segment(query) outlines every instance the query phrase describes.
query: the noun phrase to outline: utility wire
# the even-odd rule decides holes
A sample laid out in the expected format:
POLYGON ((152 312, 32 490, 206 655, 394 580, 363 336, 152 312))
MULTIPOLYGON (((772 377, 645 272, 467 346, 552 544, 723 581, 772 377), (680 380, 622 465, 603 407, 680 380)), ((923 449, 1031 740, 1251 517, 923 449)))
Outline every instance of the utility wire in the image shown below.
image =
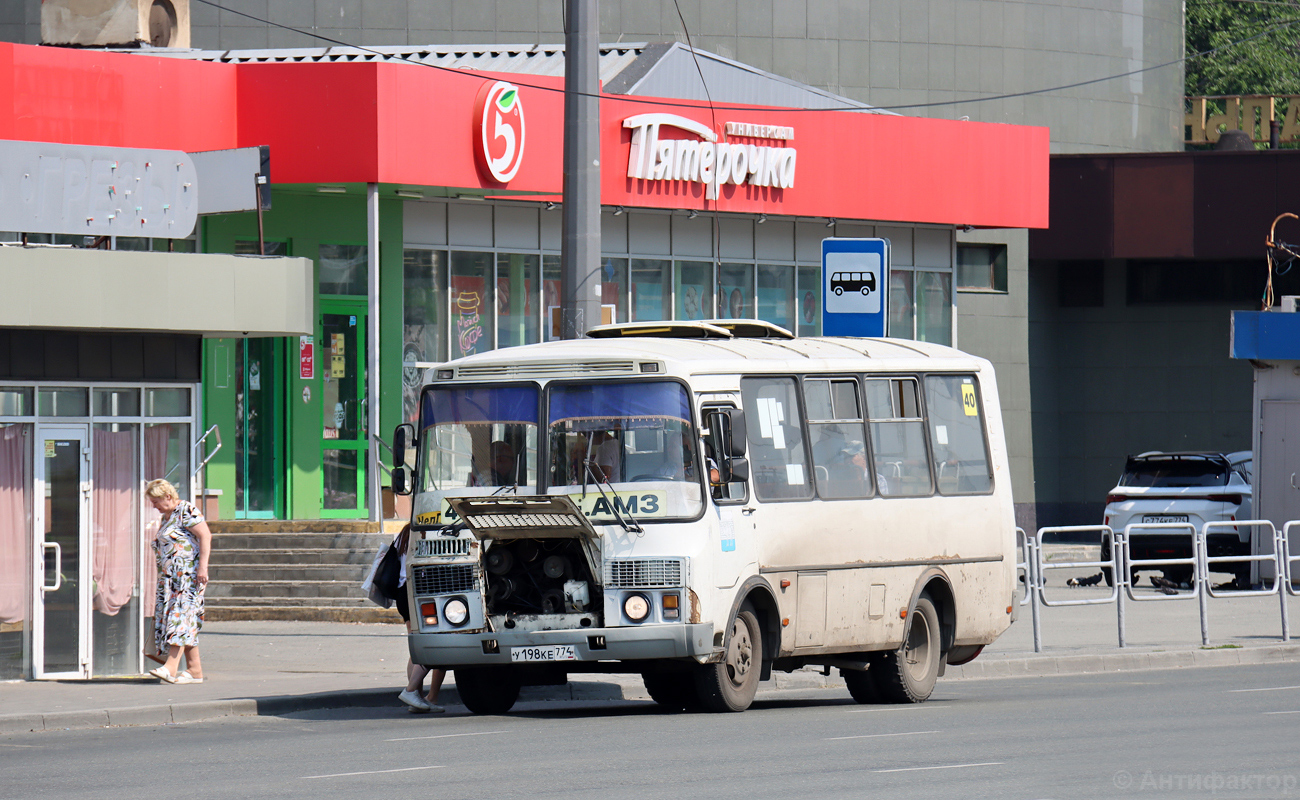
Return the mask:
MULTIPOLYGON (((1255 40, 1275 31, 1295 25, 1300 19, 1280 20, 1260 32, 1245 38, 1163 63, 1125 72, 1074 83, 1034 90, 975 98, 927 103, 884 106, 833 106, 817 108, 772 106, 767 108, 789 112, 840 110, 859 111, 928 108, 995 101, 1057 92, 1106 82, 1172 66, 1216 54, 1255 40)), ((224 6, 214 0, 193 0, 216 9, 247 18, 251 20, 333 44, 372 54, 387 60, 400 61, 465 76, 466 70, 424 62, 409 57, 393 55, 367 47, 353 44, 314 32, 279 23, 224 6)), ((622 94, 618 99, 624 102, 670 107, 698 109, 698 105, 661 99, 646 99, 622 94)), ((563 93, 564 89, 516 81, 514 85, 546 92, 563 93)), ((751 110, 764 107, 745 104, 715 104, 710 101, 710 110, 736 108, 751 110)))

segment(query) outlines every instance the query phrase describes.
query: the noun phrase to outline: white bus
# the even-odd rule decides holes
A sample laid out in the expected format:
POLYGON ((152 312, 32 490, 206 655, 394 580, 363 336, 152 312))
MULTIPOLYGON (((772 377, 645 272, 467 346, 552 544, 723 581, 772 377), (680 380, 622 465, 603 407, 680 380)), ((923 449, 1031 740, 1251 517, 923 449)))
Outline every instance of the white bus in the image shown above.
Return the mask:
POLYGON ((923 702, 947 664, 965 663, 1006 630, 1016 615, 1016 535, 1007 459, 994 375, 988 362, 944 346, 892 339, 798 338, 765 322, 715 321, 601 325, 583 339, 522 346, 466 357, 429 370, 416 426, 404 425, 395 434, 394 491, 414 493, 408 569, 410 655, 418 663, 453 669, 461 700, 474 713, 505 713, 515 704, 521 685, 563 684, 571 672, 641 673, 650 696, 665 707, 740 711, 751 705, 760 680, 810 665, 839 669, 858 702, 923 702))

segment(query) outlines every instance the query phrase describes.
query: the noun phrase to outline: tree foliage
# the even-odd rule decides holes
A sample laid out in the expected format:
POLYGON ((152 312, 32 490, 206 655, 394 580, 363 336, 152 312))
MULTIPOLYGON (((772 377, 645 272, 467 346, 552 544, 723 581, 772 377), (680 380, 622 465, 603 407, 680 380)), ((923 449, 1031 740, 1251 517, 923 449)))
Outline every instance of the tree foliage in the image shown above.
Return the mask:
POLYGON ((1190 96, 1225 95, 1300 95, 1300 0, 1187 0, 1185 42, 1185 93, 1190 96), (1196 54, 1213 50, 1203 57, 1196 54))

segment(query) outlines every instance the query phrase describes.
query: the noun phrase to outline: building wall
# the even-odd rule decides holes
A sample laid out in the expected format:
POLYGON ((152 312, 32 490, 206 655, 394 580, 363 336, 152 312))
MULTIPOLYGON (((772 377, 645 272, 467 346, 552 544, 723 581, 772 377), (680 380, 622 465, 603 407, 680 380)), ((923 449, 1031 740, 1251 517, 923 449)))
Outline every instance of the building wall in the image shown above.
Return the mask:
POLYGON ((1027 530, 1035 530, 1037 496, 1034 477, 1034 441, 1031 418, 1034 397, 1031 391, 1029 355, 1029 318, 1028 311, 1029 279, 1027 264, 1028 234, 1024 229, 957 232, 957 243, 1003 244, 1007 246, 1007 292, 957 291, 957 346, 964 351, 989 359, 993 364, 997 379, 1010 462, 1011 476, 1018 525, 1027 530))
MULTIPOLYGON (((321 514, 321 449, 323 421, 320 401, 323 367, 329 357, 320 338, 321 300, 318 281, 314 291, 316 364, 316 378, 306 381, 298 376, 298 340, 285 340, 284 360, 276 377, 283 393, 287 439, 282 438, 288 518, 318 518, 321 514), (303 400, 303 389, 311 389, 310 399, 303 400)), ((272 210, 264 214, 265 240, 285 242, 289 254, 317 261, 321 243, 365 244, 367 239, 365 197, 357 195, 327 196, 275 192, 272 210)), ((398 202, 380 201, 380 239, 395 244, 381 248, 381 341, 380 366, 381 438, 388 440, 401 415, 401 277, 402 212, 398 202)), ((220 365, 233 370, 233 340, 212 339, 205 346, 205 401, 209 422, 217 422, 225 432, 235 430, 235 376, 213 374, 220 365)), ((237 242, 257 242, 257 220, 255 214, 233 214, 205 219, 203 248, 212 252, 237 252, 237 242)), ((232 441, 208 466, 208 486, 222 489, 220 513, 223 519, 235 517, 235 459, 239 448, 232 441)))
MULTIPOLYGON (((909 115, 1051 126, 1054 152, 1181 150, 1183 20, 1182 3, 1175 0, 1075 0, 1067 2, 1014 2, 1010 0, 886 0, 783 2, 776 0, 681 0, 681 8, 693 45, 779 75, 909 115), (1023 94, 1172 62, 1171 66, 1060 91, 1023 94), (1001 99, 952 104, 981 96, 1001 99)), ((562 5, 532 0, 356 0, 226 0, 229 6, 356 45, 554 43, 563 42, 562 5)), ((327 43, 195 3, 192 8, 194 47, 207 49, 322 47, 327 43)), ((599 5, 602 41, 644 42, 686 39, 674 0, 606 0, 599 5)))
POLYGON ((0 41, 33 44, 39 44, 41 40, 40 23, 40 0, 20 0, 20 2, 10 2, 0 3, 0 41))
POLYGON ((1126 456, 1149 450, 1206 450, 1226 452, 1251 448, 1251 366, 1229 358, 1230 311, 1247 305, 1217 302, 1152 305, 1130 305, 1127 294, 1127 261, 1102 261, 1095 277, 1102 282, 1102 304, 1088 307, 1061 307, 1060 263, 1035 261, 1031 267, 1029 332, 1038 525, 1100 524, 1106 493, 1116 484, 1126 456))

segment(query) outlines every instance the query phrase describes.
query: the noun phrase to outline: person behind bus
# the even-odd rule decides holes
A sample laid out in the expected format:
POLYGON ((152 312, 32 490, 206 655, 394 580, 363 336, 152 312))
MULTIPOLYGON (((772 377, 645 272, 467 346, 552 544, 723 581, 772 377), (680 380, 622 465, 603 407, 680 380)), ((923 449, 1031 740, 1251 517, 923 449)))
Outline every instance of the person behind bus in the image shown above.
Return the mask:
POLYGON ((603 482, 609 482, 621 480, 622 446, 615 431, 605 430, 599 430, 593 434, 590 445, 590 459, 593 463, 592 470, 597 480, 603 482))
POLYGON ((486 486, 511 486, 516 484, 517 464, 513 446, 509 442, 502 440, 491 442, 489 450, 489 465, 486 471, 476 471, 471 477, 471 485, 486 486))

